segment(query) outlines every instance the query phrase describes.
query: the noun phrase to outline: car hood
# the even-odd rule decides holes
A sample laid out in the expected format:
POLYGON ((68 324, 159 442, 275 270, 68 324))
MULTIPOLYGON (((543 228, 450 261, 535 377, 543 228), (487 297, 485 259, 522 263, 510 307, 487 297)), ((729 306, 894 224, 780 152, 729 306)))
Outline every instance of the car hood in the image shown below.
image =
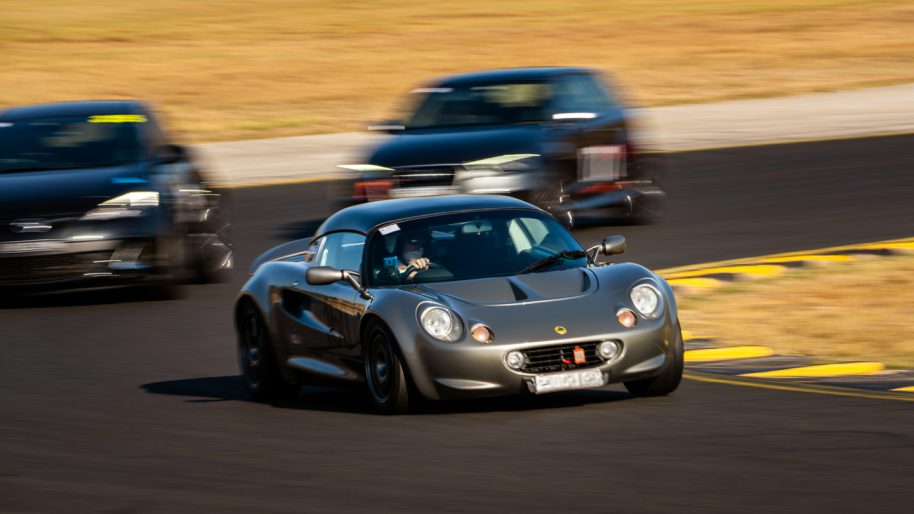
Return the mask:
POLYGON ((418 288, 428 293, 443 295, 455 301, 474 306, 521 304, 583 297, 595 293, 599 287, 592 272, 585 269, 575 268, 541 273, 531 273, 508 277, 499 277, 449 282, 420 284, 418 288))
POLYGON ((489 128, 457 129, 446 130, 442 129, 409 131, 385 141, 372 152, 368 159, 371 164, 390 167, 431 164, 457 164, 507 154, 542 153, 545 128, 539 125, 532 124, 506 127, 489 128))
POLYGON ((0 219, 13 219, 45 216, 51 214, 78 213, 88 211, 103 201, 126 192, 149 187, 147 168, 141 163, 132 163, 127 165, 98 168, 34 171, 0 173, 0 219))
MULTIPOLYGON (((573 341, 595 337, 606 337, 612 333, 625 330, 616 320, 614 314, 620 307, 632 308, 627 292, 636 281, 654 277, 646 268, 629 263, 596 268, 580 268, 489 279, 421 285, 426 296, 436 295, 438 300, 455 310, 468 328, 478 323, 486 324, 496 335, 494 344, 513 344, 529 342, 550 342, 573 341), (517 295, 518 288, 528 296, 524 300, 517 295)), ((664 322, 665 316, 657 320, 642 320, 637 330, 664 322)))

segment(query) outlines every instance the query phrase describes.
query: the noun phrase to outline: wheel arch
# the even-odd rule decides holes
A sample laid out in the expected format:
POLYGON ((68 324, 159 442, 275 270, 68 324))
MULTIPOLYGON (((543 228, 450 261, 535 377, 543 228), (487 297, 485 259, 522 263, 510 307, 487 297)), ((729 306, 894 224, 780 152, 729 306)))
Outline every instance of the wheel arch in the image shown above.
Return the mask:
POLYGON ((239 328, 239 318, 242 308, 250 304, 259 314, 262 318, 264 314, 262 310, 255 300, 250 294, 244 292, 239 295, 234 304, 233 309, 233 322, 237 331, 239 328))
POLYGON ((370 326, 375 323, 379 324, 388 333, 394 344, 394 350, 398 353, 400 358, 407 370, 407 376, 411 375, 409 368, 409 364, 405 358, 404 352, 401 346, 400 339, 382 316, 375 312, 370 312, 362 317, 359 334, 360 336, 360 343, 363 359, 364 361, 364 354, 366 350, 367 336, 367 332, 370 326))
POLYGON ((393 349, 398 355, 405 370, 406 378, 410 387, 417 391, 423 396, 427 398, 436 398, 437 394, 434 389, 421 381, 417 381, 417 376, 414 372, 417 366, 421 366, 419 358, 416 354, 403 347, 402 339, 382 315, 376 312, 370 312, 362 317, 360 328, 360 342, 363 362, 366 349, 367 337, 367 331, 372 323, 378 323, 386 330, 393 343, 393 349))

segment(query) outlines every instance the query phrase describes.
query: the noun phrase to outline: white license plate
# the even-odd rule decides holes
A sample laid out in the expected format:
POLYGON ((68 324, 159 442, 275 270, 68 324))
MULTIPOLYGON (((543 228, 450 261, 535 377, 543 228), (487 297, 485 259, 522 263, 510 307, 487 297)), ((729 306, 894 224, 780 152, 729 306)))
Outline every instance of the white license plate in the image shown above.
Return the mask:
POLYGON ((545 374, 534 377, 534 389, 537 394, 556 391, 586 388, 605 386, 604 376, 600 370, 593 369, 587 370, 558 373, 545 374))
POLYGON ((594 146, 579 149, 579 168, 578 173, 580 181, 603 180, 617 180, 625 177, 625 158, 623 145, 612 145, 610 146, 594 146))
POLYGON ((457 188, 450 186, 436 186, 434 187, 418 187, 396 188, 390 190, 390 196, 395 198, 420 197, 446 195, 457 193, 457 188))

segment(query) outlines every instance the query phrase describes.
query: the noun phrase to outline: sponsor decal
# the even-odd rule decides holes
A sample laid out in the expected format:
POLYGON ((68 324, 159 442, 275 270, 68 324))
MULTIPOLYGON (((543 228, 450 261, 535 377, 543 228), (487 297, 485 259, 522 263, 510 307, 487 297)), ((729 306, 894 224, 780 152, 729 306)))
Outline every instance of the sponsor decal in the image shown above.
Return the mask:
POLYGON ((400 230, 400 227, 395 223, 379 228, 379 232, 383 235, 387 235, 389 234, 400 230))

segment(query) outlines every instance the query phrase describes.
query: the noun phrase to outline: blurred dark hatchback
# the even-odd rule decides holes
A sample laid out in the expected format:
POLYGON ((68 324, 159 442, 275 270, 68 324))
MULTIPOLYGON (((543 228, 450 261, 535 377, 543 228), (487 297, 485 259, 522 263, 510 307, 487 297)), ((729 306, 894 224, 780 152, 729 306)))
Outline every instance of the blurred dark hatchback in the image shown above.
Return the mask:
POLYGON ((60 288, 106 286, 147 281, 166 283, 186 279, 213 279, 232 266, 232 254, 228 236, 229 223, 223 195, 213 192, 185 148, 171 143, 151 110, 142 103, 130 101, 95 101, 49 104, 15 108, 0 113, 0 293, 6 295, 60 288))
POLYGON ((584 68, 556 67, 496 70, 445 77, 413 91, 413 104, 404 120, 385 122, 372 128, 396 135, 370 151, 361 163, 340 165, 353 173, 345 199, 352 203, 382 199, 463 193, 512 195, 536 204, 571 226, 581 216, 589 216, 650 220, 658 214, 665 194, 660 186, 657 157, 637 152, 625 109, 599 72, 584 68))

